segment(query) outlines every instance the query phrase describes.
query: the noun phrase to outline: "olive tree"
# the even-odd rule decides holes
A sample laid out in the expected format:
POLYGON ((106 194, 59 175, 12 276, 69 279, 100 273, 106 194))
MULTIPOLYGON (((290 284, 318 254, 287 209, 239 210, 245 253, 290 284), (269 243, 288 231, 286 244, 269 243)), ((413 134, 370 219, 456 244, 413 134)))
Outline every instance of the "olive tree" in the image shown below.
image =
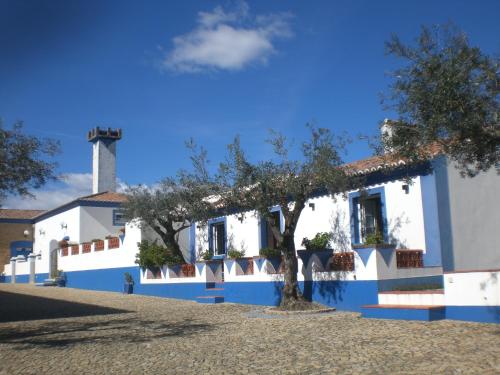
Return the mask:
POLYGON ((269 222, 274 238, 276 239, 284 261, 284 284, 282 292, 281 307, 287 309, 299 308, 306 302, 298 287, 297 276, 298 266, 294 236, 301 213, 308 199, 318 194, 333 194, 346 191, 355 185, 355 178, 344 165, 340 154, 345 146, 345 141, 342 137, 334 138, 328 129, 310 127, 312 137, 301 145, 300 158, 294 159, 289 157, 290 144, 283 135, 273 132, 269 143, 273 146, 275 157, 270 160, 253 163, 246 156, 242 148, 238 136, 228 147, 228 155, 225 162, 221 163, 219 175, 222 192, 219 206, 228 213, 255 211, 269 222), (273 220, 270 208, 276 205, 280 207, 284 220, 284 231, 280 230, 279 224, 273 220))
POLYGON ((389 93, 384 99, 387 108, 397 112, 397 119, 392 123, 391 130, 382 139, 384 147, 414 161, 429 157, 428 149, 421 146, 433 144, 455 161, 462 175, 471 177, 482 171, 486 170, 500 162, 500 59, 486 54, 477 47, 470 44, 465 34, 452 25, 441 27, 422 27, 421 33, 413 45, 405 45, 395 34, 386 44, 387 53, 404 61, 406 65, 392 73, 393 81, 389 88, 389 93))
MULTIPOLYGON (((209 181, 209 175, 206 169, 206 150, 197 148, 191 141, 188 145, 193 151, 192 160, 194 172, 179 171, 176 177, 167 177, 154 186, 150 187, 141 185, 128 188, 126 192, 127 200, 122 206, 124 215, 127 220, 137 220, 138 224, 148 226, 160 237, 165 246, 165 256, 170 259, 177 259, 181 262, 185 262, 179 243, 179 236, 181 232, 189 227, 193 221, 203 222, 211 215, 212 206, 206 198, 214 193, 214 184, 209 181)), ((148 246, 144 245, 143 248, 147 250, 148 246)), ((158 252, 156 243, 155 252, 158 252)))
POLYGON ((60 148, 58 142, 50 139, 40 139, 23 133, 23 126, 22 122, 18 122, 13 125, 11 129, 5 128, 0 120, 0 203, 8 194, 17 194, 23 196, 32 196, 29 190, 32 188, 39 188, 49 181, 57 178, 55 174, 56 163, 48 160, 59 152, 60 148))

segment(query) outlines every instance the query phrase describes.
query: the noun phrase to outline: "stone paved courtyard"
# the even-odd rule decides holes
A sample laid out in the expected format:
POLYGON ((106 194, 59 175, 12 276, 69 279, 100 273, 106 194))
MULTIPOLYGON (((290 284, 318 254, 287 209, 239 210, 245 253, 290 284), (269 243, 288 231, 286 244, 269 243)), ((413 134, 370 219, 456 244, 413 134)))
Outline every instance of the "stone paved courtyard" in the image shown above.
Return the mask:
POLYGON ((230 304, 214 305, 200 305, 193 302, 114 293, 85 291, 66 288, 43 288, 26 285, 0 284, 0 374, 190 374, 225 373, 262 374, 281 373, 304 374, 320 373, 417 374, 500 374, 500 325, 445 321, 429 323, 362 319, 355 313, 336 312, 323 315, 277 316, 266 315, 261 307, 230 304))

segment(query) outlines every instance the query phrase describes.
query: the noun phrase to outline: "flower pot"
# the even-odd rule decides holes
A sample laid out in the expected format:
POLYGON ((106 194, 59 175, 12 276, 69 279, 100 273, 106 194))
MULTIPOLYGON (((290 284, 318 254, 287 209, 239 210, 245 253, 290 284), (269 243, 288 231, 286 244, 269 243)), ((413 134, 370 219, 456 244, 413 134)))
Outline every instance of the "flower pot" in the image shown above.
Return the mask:
POLYGON ((124 286, 124 294, 133 294, 133 284, 125 283, 124 286))

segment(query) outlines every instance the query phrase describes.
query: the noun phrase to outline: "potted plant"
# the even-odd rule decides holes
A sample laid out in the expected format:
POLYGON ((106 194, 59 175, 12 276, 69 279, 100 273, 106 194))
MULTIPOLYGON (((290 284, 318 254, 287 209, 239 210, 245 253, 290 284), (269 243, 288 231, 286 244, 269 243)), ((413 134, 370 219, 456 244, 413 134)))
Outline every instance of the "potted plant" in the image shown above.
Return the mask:
POLYGON ((130 273, 126 272, 124 275, 124 294, 133 294, 133 290, 134 282, 132 275, 130 273))
POLYGON ((245 251, 243 250, 240 251, 235 249, 231 249, 229 250, 228 251, 228 256, 229 258, 234 260, 241 259, 245 257, 245 251))

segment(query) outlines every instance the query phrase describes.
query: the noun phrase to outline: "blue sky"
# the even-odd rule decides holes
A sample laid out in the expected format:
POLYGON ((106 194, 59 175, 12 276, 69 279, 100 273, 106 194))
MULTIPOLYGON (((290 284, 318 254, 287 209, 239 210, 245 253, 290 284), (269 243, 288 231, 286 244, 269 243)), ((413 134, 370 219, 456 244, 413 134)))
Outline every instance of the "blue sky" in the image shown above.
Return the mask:
MULTIPOLYGON (((248 1, 77 1, 55 0, 47 1, 0 0, 0 116, 6 126, 23 119, 26 132, 39 136, 60 139, 63 152, 57 157, 59 172, 69 175, 66 183, 47 187, 36 193, 38 200, 28 202, 11 197, 4 206, 50 208, 76 196, 90 192, 91 148, 85 133, 95 125, 123 128, 124 135, 118 146, 118 175, 121 181, 131 184, 151 184, 190 165, 184 141, 190 137, 208 149, 211 161, 216 162, 223 157, 226 145, 238 133, 247 152, 255 160, 271 155, 265 142, 270 127, 300 141, 307 135, 304 125, 312 121, 335 132, 375 134, 379 122, 390 115, 382 110, 379 96, 388 86, 387 73, 399 63, 384 55, 384 43, 394 32, 407 42, 417 37, 421 25, 441 24, 452 21, 469 35, 471 42, 489 53, 500 53, 500 1, 248 1)), ((346 161, 370 156, 370 150, 362 142, 350 146, 346 161)))

